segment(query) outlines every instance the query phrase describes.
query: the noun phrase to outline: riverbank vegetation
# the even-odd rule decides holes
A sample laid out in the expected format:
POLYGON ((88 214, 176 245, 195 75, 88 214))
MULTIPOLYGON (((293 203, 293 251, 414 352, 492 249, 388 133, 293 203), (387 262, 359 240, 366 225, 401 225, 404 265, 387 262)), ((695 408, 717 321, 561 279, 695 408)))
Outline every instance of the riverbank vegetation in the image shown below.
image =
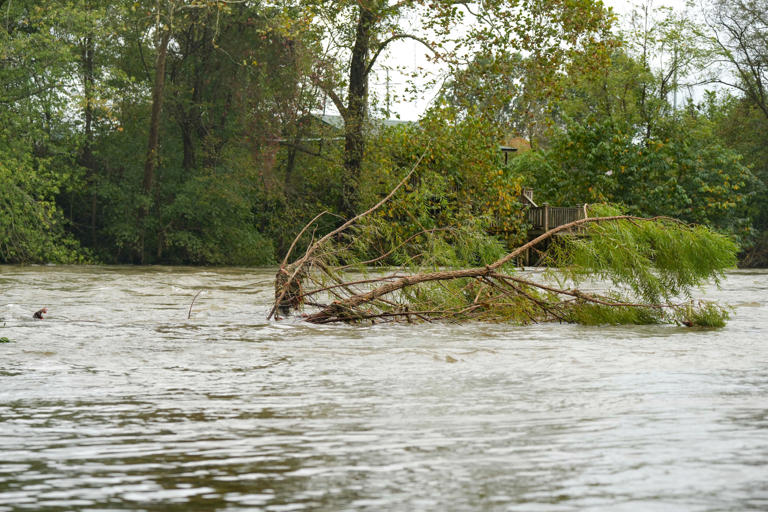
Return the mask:
MULTIPOLYGON (((524 187, 534 187, 538 201, 558 205, 613 203, 631 217, 668 216, 709 227, 739 244, 743 265, 768 264, 768 151, 764 142, 768 116, 765 68, 766 2, 709 1, 699 24, 674 11, 643 4, 621 21, 599 1, 490 0, 477 9, 471 2, 275 0, 262 2, 155 0, 0 0, 0 263, 67 262, 228 265, 272 265, 282 260, 300 229, 323 210, 310 235, 319 238, 383 198, 416 163, 416 170, 396 196, 353 228, 354 238, 335 240, 336 266, 376 259, 374 263, 427 266, 492 263, 526 242, 528 225, 520 195, 524 187), (415 41, 429 53, 443 86, 420 120, 409 123, 386 122, 388 103, 372 94, 372 77, 389 51, 402 41, 415 41), (523 140, 515 157, 500 153, 500 144, 523 140), (322 116, 331 107, 338 117, 322 116)), ((500 297, 515 287, 535 297, 553 316, 577 315, 565 303, 549 303, 549 292, 504 278, 474 276, 444 298, 470 293, 500 297)), ((661 223, 680 237, 673 249, 683 251, 689 228, 661 223)), ((720 264, 721 239, 707 238, 715 253, 704 252, 720 264)), ((425 87, 430 78, 414 71, 414 88, 425 87)), ((313 237, 305 235, 293 252, 305 252, 313 237)), ((629 219, 618 224, 626 237, 636 227, 629 219)), ((593 223, 585 230, 608 230, 612 224, 593 223)), ((634 233, 655 248, 661 239, 634 233)), ((448 304, 424 304, 418 308, 447 310, 448 304)), ((634 310, 640 316, 661 310, 634 310)), ((646 261, 640 248, 635 263, 646 261)))

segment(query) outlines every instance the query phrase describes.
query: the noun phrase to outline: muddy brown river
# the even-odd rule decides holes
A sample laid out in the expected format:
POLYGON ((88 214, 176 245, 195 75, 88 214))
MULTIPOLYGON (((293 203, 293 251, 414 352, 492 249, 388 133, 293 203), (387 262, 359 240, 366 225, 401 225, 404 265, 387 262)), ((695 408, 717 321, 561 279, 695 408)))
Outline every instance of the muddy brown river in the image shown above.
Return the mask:
POLYGON ((13 341, 0 344, 0 511, 115 510, 180 511, 205 510, 324 511, 725 511, 768 510, 768 271, 730 271, 720 290, 710 287, 701 294, 734 305, 732 319, 724 330, 702 330, 671 326, 597 327, 551 324, 518 327, 499 324, 371 326, 311 326, 298 321, 266 322, 275 269, 131 267, 0 266, 0 335, 13 341), (32 320, 32 313, 45 305, 50 311, 45 321, 32 320), (203 290, 187 319, 189 306, 196 291, 203 290))

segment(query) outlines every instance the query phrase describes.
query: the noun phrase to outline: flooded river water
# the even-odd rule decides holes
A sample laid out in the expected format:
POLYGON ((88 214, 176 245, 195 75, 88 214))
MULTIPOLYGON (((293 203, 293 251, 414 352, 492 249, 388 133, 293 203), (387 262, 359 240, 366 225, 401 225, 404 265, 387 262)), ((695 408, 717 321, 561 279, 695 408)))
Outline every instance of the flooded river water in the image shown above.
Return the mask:
POLYGON ((706 289, 704 295, 734 305, 732 320, 724 330, 697 330, 671 326, 593 327, 551 324, 519 327, 504 325, 311 326, 296 321, 266 322, 274 270, 169 268, 0 266, 0 334, 13 342, 0 344, 0 510, 153 510, 379 511, 510 510, 515 511, 768 510, 768 272, 733 271, 719 290, 706 289), (34 322, 32 313, 47 305, 49 318, 34 322), (197 290, 204 290, 187 319, 190 302, 197 290))

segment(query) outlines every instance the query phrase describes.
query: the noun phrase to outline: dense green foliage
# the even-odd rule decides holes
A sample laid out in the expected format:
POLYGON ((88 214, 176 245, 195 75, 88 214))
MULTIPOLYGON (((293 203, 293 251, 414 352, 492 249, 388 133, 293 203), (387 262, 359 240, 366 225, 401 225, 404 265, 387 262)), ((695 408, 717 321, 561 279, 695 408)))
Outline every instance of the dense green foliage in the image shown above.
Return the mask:
POLYGON ((320 211, 329 211, 315 226, 315 236, 331 231, 345 217, 376 202, 418 161, 417 170, 406 190, 356 228, 357 244, 346 257, 360 262, 378 255, 383 247, 400 247, 378 262, 431 266, 485 263, 526 238, 526 214, 519 197, 522 187, 535 187, 537 201, 560 205, 611 202, 637 215, 666 215, 712 227, 739 240, 750 264, 765 264, 768 251, 768 153, 763 139, 768 118, 760 76, 722 71, 735 88, 697 100, 682 100, 683 82, 718 60, 737 65, 749 57, 723 23, 742 18, 750 23, 748 51, 764 54, 759 3, 736 13, 726 2, 714 2, 711 27, 720 27, 719 39, 671 11, 643 10, 645 18, 622 31, 602 2, 486 1, 481 12, 452 2, 388 1, 271 0, 262 2, 155 0, 0 0, 0 262, 76 262, 263 265, 278 262, 304 224, 320 211), (390 46, 401 40, 419 41, 448 76, 441 95, 416 124, 387 127, 373 119, 381 107, 369 93, 370 75, 390 46), (529 139, 534 149, 505 162, 497 146, 514 135, 529 139), (346 124, 330 125, 317 115, 331 102, 346 124), (482 12, 482 23, 468 25, 472 13, 482 12))
POLYGON ((554 136, 547 150, 524 155, 513 163, 517 173, 528 176, 528 182, 534 184, 542 201, 558 204, 571 204, 607 202, 625 205, 630 212, 641 216, 667 215, 689 222, 705 224, 745 238, 750 234, 750 204, 760 184, 738 153, 716 141, 713 124, 697 112, 680 113, 657 137, 639 141, 632 127, 609 120, 593 121, 586 124, 568 123, 568 128, 554 136))

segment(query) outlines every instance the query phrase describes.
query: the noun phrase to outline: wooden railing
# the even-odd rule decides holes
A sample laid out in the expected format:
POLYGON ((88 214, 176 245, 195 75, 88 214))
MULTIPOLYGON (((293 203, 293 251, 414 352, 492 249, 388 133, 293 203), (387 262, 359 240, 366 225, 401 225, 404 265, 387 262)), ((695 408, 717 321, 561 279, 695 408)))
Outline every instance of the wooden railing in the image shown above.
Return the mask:
POLYGON ((547 231, 556 227, 581 219, 586 218, 586 205, 574 207, 552 207, 548 205, 544 205, 539 207, 531 207, 528 211, 528 220, 533 231, 547 231))

